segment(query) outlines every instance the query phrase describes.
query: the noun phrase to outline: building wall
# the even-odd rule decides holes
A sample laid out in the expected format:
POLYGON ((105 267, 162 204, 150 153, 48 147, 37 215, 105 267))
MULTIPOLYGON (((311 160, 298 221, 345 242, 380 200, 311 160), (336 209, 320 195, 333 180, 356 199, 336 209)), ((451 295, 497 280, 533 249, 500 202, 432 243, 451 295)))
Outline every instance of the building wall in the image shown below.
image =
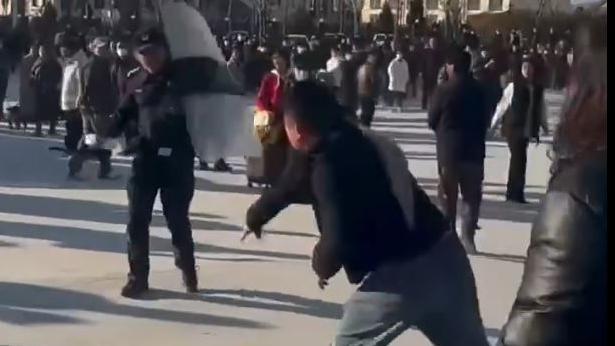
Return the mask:
MULTIPOLYGON (((467 15, 474 15, 488 13, 500 13, 510 11, 537 11, 541 0, 464 0, 468 6, 478 4, 478 8, 474 9, 468 8, 467 15)), ((575 9, 570 0, 547 0, 545 8, 545 13, 572 13, 575 9)), ((424 0, 425 16, 430 19, 435 20, 440 20, 444 19, 444 12, 441 6, 443 1, 439 0, 424 0)), ((382 10, 372 8, 375 1, 379 1, 381 5, 387 0, 365 0, 361 15, 361 19, 363 23, 373 22, 380 14, 382 10)), ((402 0, 402 10, 407 12, 409 0, 402 0)), ((394 14, 396 14, 396 0, 389 0, 391 6, 394 14)))

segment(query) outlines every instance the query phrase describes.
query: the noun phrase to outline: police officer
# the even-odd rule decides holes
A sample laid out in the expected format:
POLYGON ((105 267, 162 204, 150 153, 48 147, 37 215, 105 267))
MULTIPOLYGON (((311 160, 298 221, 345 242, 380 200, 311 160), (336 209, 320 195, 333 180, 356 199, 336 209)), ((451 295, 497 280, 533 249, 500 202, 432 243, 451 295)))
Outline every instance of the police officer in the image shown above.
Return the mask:
POLYGON ((137 297, 148 289, 149 257, 149 229, 154 201, 159 191, 165 217, 172 236, 175 258, 175 265, 183 272, 183 281, 188 292, 197 292, 197 277, 195 268, 194 245, 189 217, 189 209, 194 190, 194 180, 193 167, 195 153, 187 130, 185 114, 182 109, 177 91, 178 87, 172 80, 170 57, 164 34, 157 29, 148 29, 137 36, 135 46, 135 56, 141 66, 138 70, 132 72, 128 81, 127 94, 116 113, 111 132, 112 136, 119 136, 130 121, 137 120, 139 135, 132 171, 127 188, 129 203, 129 221, 127 226, 128 240, 128 255, 130 270, 127 283, 123 288, 121 294, 126 297, 137 297))

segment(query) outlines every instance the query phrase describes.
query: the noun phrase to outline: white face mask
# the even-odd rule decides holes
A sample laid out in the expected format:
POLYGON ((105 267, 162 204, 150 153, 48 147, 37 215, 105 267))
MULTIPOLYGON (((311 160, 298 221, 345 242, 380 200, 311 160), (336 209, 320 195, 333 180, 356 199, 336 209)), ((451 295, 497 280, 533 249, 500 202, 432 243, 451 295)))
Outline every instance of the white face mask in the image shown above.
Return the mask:
POLYGON ((121 57, 125 57, 128 56, 128 50, 123 48, 119 48, 118 50, 117 48, 117 55, 121 57))

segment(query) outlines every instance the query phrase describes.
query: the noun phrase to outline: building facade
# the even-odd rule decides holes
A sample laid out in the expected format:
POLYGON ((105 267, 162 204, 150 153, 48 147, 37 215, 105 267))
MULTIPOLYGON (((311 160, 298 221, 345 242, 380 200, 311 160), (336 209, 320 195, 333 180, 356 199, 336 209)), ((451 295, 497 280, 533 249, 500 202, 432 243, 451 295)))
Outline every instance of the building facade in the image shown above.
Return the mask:
MULTIPOLYGON (((468 16, 487 13, 500 13, 510 11, 538 11, 541 0, 457 0, 464 9, 468 16)), ((366 0, 363 5, 361 19, 363 23, 375 22, 381 13, 382 5, 387 1, 396 17, 398 10, 401 11, 404 18, 410 10, 412 0, 366 0)), ((444 9, 445 0, 423 0, 424 15, 427 19, 435 21, 444 19, 445 16, 444 9)), ((571 0, 546 0, 544 9, 545 13, 571 13, 577 8, 571 4, 571 0)))

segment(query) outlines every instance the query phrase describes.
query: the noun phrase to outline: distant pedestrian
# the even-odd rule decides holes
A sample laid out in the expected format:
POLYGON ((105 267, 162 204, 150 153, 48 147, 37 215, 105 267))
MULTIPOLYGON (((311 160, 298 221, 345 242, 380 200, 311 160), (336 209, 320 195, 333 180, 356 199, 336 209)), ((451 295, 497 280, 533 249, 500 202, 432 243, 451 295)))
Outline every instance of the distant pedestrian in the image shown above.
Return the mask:
POLYGON ((60 87, 62 80, 62 68, 56 56, 54 47, 45 45, 41 45, 39 49, 38 57, 31 69, 31 83, 35 91, 34 106, 35 111, 36 131, 37 136, 42 135, 42 122, 49 122, 49 135, 55 134, 56 126, 58 120, 61 116, 60 97, 60 87))
POLYGON ((461 242, 469 254, 476 253, 474 236, 477 225, 482 197, 482 185, 484 172, 485 140, 488 117, 483 89, 470 73, 471 56, 467 53, 454 48, 446 59, 447 70, 450 79, 436 88, 428 114, 429 127, 436 132, 438 165, 440 181, 438 195, 441 205, 452 231, 456 231, 457 204, 459 188, 463 199, 463 207, 461 235, 461 242))
POLYGON ((377 66, 376 67, 377 57, 376 53, 372 52, 368 56, 366 62, 362 65, 358 71, 358 89, 360 108, 361 108, 360 115, 360 123, 367 127, 370 127, 374 117, 376 104, 378 97, 379 80, 377 66))
POLYGON ((422 54, 422 58, 423 64, 421 72, 422 72, 423 83, 422 104, 422 108, 426 110, 430 102, 431 97, 437 85, 439 71, 443 64, 443 59, 438 47, 436 38, 433 37, 428 40, 428 45, 422 54))
POLYGON ((520 72, 513 77, 513 82, 508 84, 492 118, 491 129, 494 130, 502 121, 502 135, 506 138, 510 152, 510 161, 506 196, 506 200, 521 203, 526 203, 524 194, 527 163, 527 150, 530 140, 535 140, 538 144, 540 136, 540 127, 547 133, 546 112, 542 86, 534 84, 534 71, 533 60, 526 56, 520 72))
POLYGON ((97 158, 100 163, 98 178, 103 179, 109 178, 111 171, 111 149, 103 147, 105 138, 112 121, 111 117, 118 107, 118 93, 115 82, 112 76, 112 60, 108 37, 97 37, 92 44, 92 59, 81 69, 81 86, 80 107, 83 124, 83 137, 79 144, 77 152, 72 155, 69 161, 69 176, 74 178, 80 171, 85 160, 91 157, 97 158), (97 144, 89 144, 87 140, 88 136, 95 136, 97 144))
POLYGON ((63 112, 63 116, 66 121, 65 125, 66 133, 64 140, 67 152, 75 152, 82 135, 83 127, 79 106, 79 102, 81 97, 81 70, 88 60, 82 48, 82 43, 80 38, 70 33, 61 33, 58 38, 63 68, 63 76, 61 90, 61 108, 63 112))
POLYGON ((388 71, 389 82, 388 89, 391 93, 393 98, 393 106, 399 107, 398 108, 401 112, 407 95, 407 87, 409 80, 409 76, 408 65, 401 51, 398 51, 395 58, 391 62, 388 67, 388 71))

